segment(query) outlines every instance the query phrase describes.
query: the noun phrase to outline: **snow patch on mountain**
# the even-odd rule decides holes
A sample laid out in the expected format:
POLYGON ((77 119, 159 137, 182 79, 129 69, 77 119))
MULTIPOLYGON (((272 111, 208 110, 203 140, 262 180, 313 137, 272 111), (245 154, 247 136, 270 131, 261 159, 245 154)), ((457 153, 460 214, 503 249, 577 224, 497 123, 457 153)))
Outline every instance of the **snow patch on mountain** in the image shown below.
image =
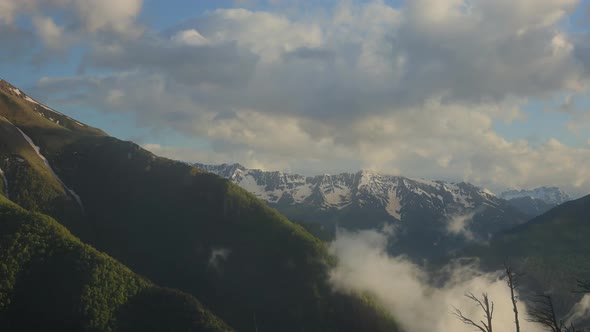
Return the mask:
POLYGON ((461 188, 456 185, 449 185, 444 187, 444 190, 448 192, 452 195, 453 201, 453 202, 466 208, 473 208, 475 203, 468 201, 469 196, 464 193, 461 188))
POLYGON ((351 188, 345 179, 343 179, 337 176, 324 175, 319 185, 319 191, 323 199, 324 207, 331 207, 341 209, 349 205, 352 201, 352 192, 351 188))
POLYGON ((271 203, 277 203, 282 195, 282 191, 278 190, 267 190, 265 184, 258 181, 255 177, 250 174, 246 173, 247 174, 240 174, 240 178, 236 180, 240 186, 250 192, 255 194, 259 198, 271 203))
POLYGON ((33 104, 33 108, 37 113, 39 115, 55 123, 60 124, 60 121, 56 119, 52 116, 39 112, 39 107, 45 110, 60 116, 62 116, 73 122, 79 126, 83 127, 87 126, 75 120, 70 117, 55 110, 37 101, 26 94, 19 89, 14 87, 5 81, 0 81, 0 88, 4 87, 8 89, 4 91, 7 91, 27 102, 33 104))
POLYGON ((397 219, 397 220, 401 220, 401 198, 397 196, 397 187, 393 187, 393 188, 389 190, 388 195, 387 204, 385 208, 388 214, 397 219))
POLYGON ((22 96, 23 94, 19 89, 12 87, 9 89, 18 96, 22 96))
POLYGON ((312 194, 313 190, 313 185, 310 183, 304 183, 306 184, 301 184, 295 187, 292 192, 292 197, 294 202, 297 203, 302 203, 312 194))
POLYGON ((40 158, 51 173, 68 193, 74 198, 83 211, 84 207, 80 198, 73 190, 66 186, 64 182, 61 179, 54 171, 45 157, 40 151, 40 148, 35 144, 31 138, 27 135, 19 128, 15 126, 15 127, 21 134, 31 147, 36 153, 39 158, 40 158))

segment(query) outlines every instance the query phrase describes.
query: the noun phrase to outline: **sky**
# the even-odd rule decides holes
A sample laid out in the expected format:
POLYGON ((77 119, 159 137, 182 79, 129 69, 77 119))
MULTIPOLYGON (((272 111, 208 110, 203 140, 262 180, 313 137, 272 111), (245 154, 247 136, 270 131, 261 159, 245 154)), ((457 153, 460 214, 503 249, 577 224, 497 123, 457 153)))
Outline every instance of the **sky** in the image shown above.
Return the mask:
POLYGON ((590 194, 590 89, 590 0, 443 0, 381 1, 221 0, 0 0, 0 76, 48 105, 119 138, 134 141, 157 154, 175 159, 207 163, 241 163, 247 167, 310 174, 334 173, 364 169, 391 174, 451 181, 465 181, 497 191, 557 185, 573 195, 590 194))

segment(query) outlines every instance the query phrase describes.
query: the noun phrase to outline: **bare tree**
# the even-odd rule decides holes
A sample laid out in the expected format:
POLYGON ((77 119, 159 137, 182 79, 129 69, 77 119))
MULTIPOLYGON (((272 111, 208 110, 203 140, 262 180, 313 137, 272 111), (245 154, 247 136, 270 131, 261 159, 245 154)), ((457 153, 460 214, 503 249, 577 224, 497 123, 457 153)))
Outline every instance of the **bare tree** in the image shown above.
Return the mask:
POLYGON ((578 292, 581 293, 586 294, 590 294, 590 281, 583 281, 579 280, 577 281, 578 285, 578 292))
POLYGON ((517 296, 515 291, 518 286, 515 274, 511 267, 505 264, 505 273, 507 278, 506 281, 511 293, 511 299, 513 306, 513 310, 515 318, 515 326, 516 332, 520 332, 519 314, 517 306, 517 296))
POLYGON ((478 305, 482 310, 484 314, 485 321, 481 320, 477 322, 465 316, 459 308, 453 307, 453 314, 462 322, 467 325, 473 326, 482 332, 493 332, 492 322, 494 310, 494 305, 493 301, 490 301, 487 293, 482 293, 482 298, 480 299, 476 297, 473 293, 469 292, 464 295, 478 305))
POLYGON ((529 311, 528 313, 529 317, 528 321, 540 324, 548 330, 552 332, 579 332, 571 322, 569 326, 562 320, 558 320, 556 315, 552 297, 549 295, 537 295, 536 298, 531 301, 529 311))
POLYGON ((557 320, 554 308, 552 297, 550 295, 546 295, 537 295, 535 299, 531 300, 530 307, 528 313, 529 316, 528 321, 537 323, 542 325, 549 330, 553 332, 561 332, 561 325, 557 320))

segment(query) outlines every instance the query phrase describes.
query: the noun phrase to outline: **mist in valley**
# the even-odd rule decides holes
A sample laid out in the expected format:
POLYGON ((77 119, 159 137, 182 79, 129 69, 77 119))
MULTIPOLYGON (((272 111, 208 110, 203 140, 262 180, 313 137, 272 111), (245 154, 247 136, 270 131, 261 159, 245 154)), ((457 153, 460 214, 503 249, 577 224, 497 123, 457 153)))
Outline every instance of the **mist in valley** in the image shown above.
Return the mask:
MULTIPOLYGON (((432 284, 433 276, 404 256, 392 256, 387 253, 388 236, 380 231, 369 230, 356 232, 339 231, 335 239, 330 245, 330 252, 338 258, 338 266, 331 271, 330 281, 336 291, 369 294, 393 316, 404 330, 416 332, 470 332, 476 330, 473 326, 465 325, 453 314, 454 308, 460 309, 464 315, 478 323, 485 318, 482 309, 473 301, 464 295, 471 292, 480 299, 483 292, 488 293, 490 301, 494 302, 493 327, 495 331, 515 331, 514 316, 509 289, 504 276, 504 271, 485 273, 478 269, 477 264, 450 263, 439 272, 447 277, 436 287, 432 284)), ((534 332, 545 331, 542 326, 527 321, 527 308, 524 302, 518 301, 521 331, 534 332)), ((570 316, 575 320, 588 314, 590 299, 587 295, 574 309, 570 316)))

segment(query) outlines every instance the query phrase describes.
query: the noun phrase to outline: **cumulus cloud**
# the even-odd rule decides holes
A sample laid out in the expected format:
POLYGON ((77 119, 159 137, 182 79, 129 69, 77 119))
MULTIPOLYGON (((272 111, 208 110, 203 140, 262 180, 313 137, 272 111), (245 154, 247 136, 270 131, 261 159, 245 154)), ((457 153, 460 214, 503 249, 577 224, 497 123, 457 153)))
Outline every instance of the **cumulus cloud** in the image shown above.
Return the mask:
POLYGON ((195 29, 212 42, 223 43, 232 41, 258 55, 265 61, 278 61, 284 52, 289 52, 300 47, 316 47, 322 44, 323 35, 320 24, 315 22, 303 22, 293 21, 283 15, 267 12, 259 12, 242 9, 218 9, 199 18, 185 23, 176 28, 179 32, 187 32, 195 29))
MULTIPOLYGON (((99 77, 50 78, 39 82, 38 92, 47 96, 56 91, 66 96, 58 101, 91 105, 107 112, 122 111, 135 112, 140 126, 174 129, 199 140, 206 140, 216 156, 251 156, 246 160, 228 159, 247 164, 249 160, 262 168, 309 172, 351 171, 361 167, 411 176, 470 181, 496 190, 543 185, 558 185, 575 192, 590 192, 590 174, 580 167, 590 156, 587 147, 570 146, 548 136, 543 144, 533 145, 524 140, 507 140, 495 131, 497 122, 529 121, 519 109, 531 98, 549 98, 564 91, 582 92, 587 79, 581 51, 585 44, 583 38, 574 38, 561 24, 579 5, 575 0, 445 1, 409 1, 396 8, 381 1, 339 3, 327 13, 319 11, 305 15, 242 9, 217 9, 179 25, 161 34, 150 33, 129 41, 110 40, 97 43, 84 58, 81 69, 117 72, 99 77), (72 81, 80 84, 71 91, 72 81)), ((135 15, 138 3, 130 1, 120 15, 112 16, 123 26, 135 15)), ((189 159, 202 153, 180 154, 181 149, 165 148, 179 159, 189 159)), ((93 23, 86 30, 101 30, 101 24, 93 23)))
POLYGON ((63 39, 64 27, 58 25, 54 22, 52 18, 46 17, 36 17, 33 19, 33 23, 38 34, 41 38, 44 44, 51 48, 58 48, 62 47, 63 39))
POLYGON ((32 28, 29 32, 34 34, 47 49, 35 55, 39 59, 49 57, 44 53, 58 51, 63 54, 67 47, 75 43, 90 43, 96 35, 107 36, 111 39, 115 38, 136 38, 142 34, 143 28, 135 21, 143 5, 143 0, 1 0, 0 5, 0 31, 20 29, 28 31, 30 26, 21 23, 30 21, 32 28), (60 23, 55 22, 57 17, 60 23), (16 19, 20 17, 20 21, 16 19))
MULTIPOLYGON (((449 275, 447 282, 439 287, 431 286, 428 274, 418 266, 401 257, 392 257, 386 254, 386 236, 374 231, 364 231, 356 233, 340 233, 330 247, 330 252, 338 257, 338 266, 330 273, 330 280, 336 291, 370 294, 388 310, 405 331, 424 332, 473 331, 473 327, 465 325, 450 313, 454 307, 459 308, 466 316, 480 319, 482 314, 481 309, 463 295, 469 291, 477 295, 486 292, 495 305, 494 318, 494 329, 505 331, 514 330, 514 315, 510 298, 510 292, 504 280, 500 279, 501 273, 483 273, 471 266, 462 266, 447 267, 449 275)), ((541 327, 522 319, 520 321, 522 330, 537 332, 544 331, 541 327)), ((526 308, 524 303, 518 302, 519 312, 526 313, 526 308)))
POLYGON ((143 0, 73 0, 73 4, 77 15, 77 19, 80 25, 90 32, 96 32, 102 30, 110 30, 120 34, 131 35, 138 32, 134 22, 142 7, 143 0))

